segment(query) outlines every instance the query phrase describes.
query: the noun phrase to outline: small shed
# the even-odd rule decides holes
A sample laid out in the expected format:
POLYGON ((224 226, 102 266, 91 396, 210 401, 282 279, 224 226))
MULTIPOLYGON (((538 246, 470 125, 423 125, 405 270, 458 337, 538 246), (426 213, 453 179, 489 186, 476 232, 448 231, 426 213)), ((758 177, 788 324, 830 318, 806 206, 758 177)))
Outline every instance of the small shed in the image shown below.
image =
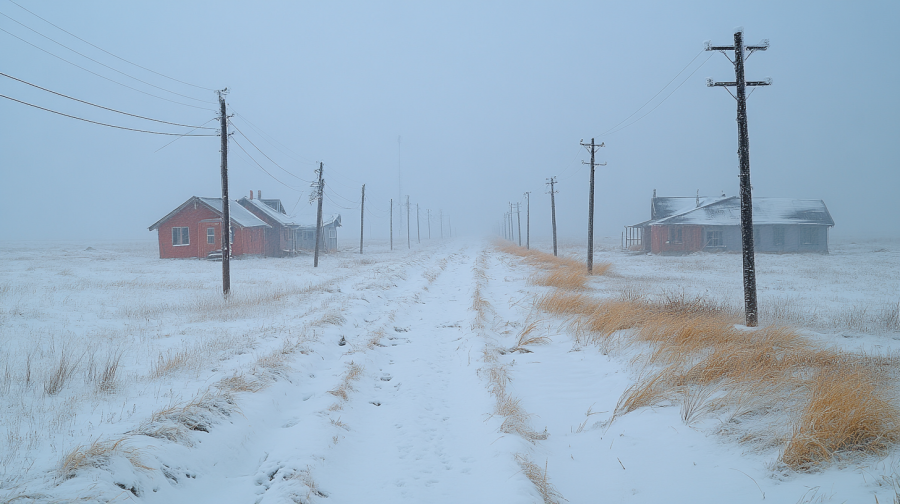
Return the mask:
POLYGON ((300 247, 298 242, 297 231, 302 227, 287 215, 282 204, 279 199, 253 199, 251 190, 250 198, 244 197, 237 202, 261 220, 270 226, 266 231, 266 240, 265 255, 271 257, 281 257, 295 254, 300 247))
MULTIPOLYGON (((740 227, 740 198, 736 196, 728 197, 655 197, 655 191, 651 203, 651 219, 626 228, 625 247, 632 250, 642 250, 658 254, 681 254, 699 251, 717 251, 738 252, 742 250, 740 227)), ((834 222, 824 202, 820 200, 757 197, 753 199, 754 251, 777 253, 807 252, 828 253, 828 229, 834 226, 834 222)))
MULTIPOLYGON (((222 228, 222 199, 193 196, 148 228, 150 231, 158 230, 158 237, 160 258, 206 258, 215 252, 221 251, 222 228)), ((265 231, 271 227, 235 201, 229 205, 231 228, 232 258, 248 255, 265 255, 265 231)))
MULTIPOLYGON (((323 231, 323 237, 321 243, 322 247, 320 250, 327 252, 336 251, 338 246, 338 237, 337 228, 341 226, 341 218, 340 213, 327 218, 323 217, 322 229, 323 231)), ((315 237, 316 227, 313 223, 312 225, 301 225, 296 231, 298 248, 308 250, 315 250, 315 237)))

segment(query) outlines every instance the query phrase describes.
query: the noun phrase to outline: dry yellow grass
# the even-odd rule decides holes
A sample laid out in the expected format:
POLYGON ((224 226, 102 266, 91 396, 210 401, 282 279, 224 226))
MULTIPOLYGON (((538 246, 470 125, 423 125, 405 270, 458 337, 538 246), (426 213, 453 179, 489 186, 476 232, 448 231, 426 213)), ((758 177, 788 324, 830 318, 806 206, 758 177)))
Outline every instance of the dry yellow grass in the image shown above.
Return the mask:
POLYGON ((519 453, 515 455, 516 460, 526 477, 533 483, 540 494, 545 504, 559 504, 560 499, 565 500, 550 482, 548 476, 547 461, 543 469, 529 459, 527 455, 519 453))
POLYGON ((895 387, 880 370, 894 367, 894 359, 836 352, 821 347, 791 328, 772 326, 753 330, 739 329, 740 314, 709 300, 669 294, 652 303, 641 296, 600 301, 589 296, 560 289, 537 299, 537 308, 569 318, 578 342, 596 344, 604 351, 611 349, 614 336, 618 345, 637 345, 638 354, 631 362, 643 370, 641 378, 624 392, 610 420, 640 408, 668 401, 681 404, 683 421, 690 424, 710 412, 724 412, 730 420, 747 415, 782 415, 773 420, 793 425, 791 433, 761 432, 744 433, 742 440, 770 445, 785 442, 782 461, 793 469, 804 470, 834 458, 836 454, 858 452, 883 453, 889 445, 900 441, 900 413, 890 399, 895 387))
POLYGON ((57 469, 58 476, 63 479, 69 479, 75 476, 78 471, 90 467, 98 467, 105 464, 114 456, 124 456, 135 468, 147 470, 151 469, 141 462, 138 451, 134 448, 126 446, 126 437, 114 441, 110 440, 103 441, 99 439, 95 440, 88 446, 79 445, 72 449, 61 461, 57 469))
POLYGON ((900 426, 897 421, 900 413, 884 382, 884 378, 867 366, 850 364, 831 369, 820 370, 812 381, 809 401, 794 426, 792 435, 782 455, 782 460, 791 467, 807 469, 829 460, 839 453, 862 451, 869 453, 883 454, 890 446, 900 440, 900 426))
MULTIPOLYGON (((587 273, 586 264, 571 258, 554 256, 550 254, 536 250, 522 248, 508 242, 499 242, 495 245, 500 251, 521 257, 529 264, 544 269, 532 275, 531 282, 536 285, 554 287, 560 289, 580 291, 586 289, 587 273)), ((593 275, 604 275, 611 267, 611 263, 598 263, 593 265, 593 275)))
POLYGON ((345 401, 348 399, 348 392, 353 390, 352 387, 352 382, 358 380, 363 370, 362 366, 358 365, 352 361, 347 365, 347 369, 339 385, 334 389, 327 392, 345 401))

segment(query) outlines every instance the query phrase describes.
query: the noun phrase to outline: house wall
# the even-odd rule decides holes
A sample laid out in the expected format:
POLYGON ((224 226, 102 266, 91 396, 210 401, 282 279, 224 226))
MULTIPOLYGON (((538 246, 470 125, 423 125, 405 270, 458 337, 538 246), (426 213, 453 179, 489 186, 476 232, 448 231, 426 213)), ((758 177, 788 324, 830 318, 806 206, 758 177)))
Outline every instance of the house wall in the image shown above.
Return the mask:
POLYGON ((785 253, 801 253, 805 252, 828 253, 828 226, 812 225, 761 225, 755 226, 754 247, 756 252, 785 253), (775 244, 776 228, 782 228, 784 236, 783 244, 775 244), (806 232, 813 233, 815 243, 804 243, 804 237, 806 232))
POLYGON ((241 200, 242 206, 264 222, 272 227, 265 230, 265 245, 263 255, 270 257, 280 257, 284 255, 283 251, 291 249, 291 232, 264 212, 251 203, 244 204, 241 200))
POLYGON ((200 221, 207 219, 213 219, 218 217, 215 213, 205 206, 198 204, 194 206, 189 206, 169 219, 158 227, 158 237, 160 258, 178 258, 205 257, 205 253, 201 252, 206 243, 206 226, 201 226, 200 221), (190 236, 188 245, 172 246, 172 227, 188 227, 190 236))
MULTIPOLYGON (((192 204, 173 216, 157 228, 160 258, 205 258, 209 252, 221 249, 221 217, 204 205, 198 204, 195 208, 192 204), (172 244, 172 227, 189 227, 189 244, 176 246, 172 244), (211 226, 214 230, 215 236, 213 245, 208 243, 207 230, 211 226)), ((242 228, 233 224, 235 236, 232 248, 232 257, 248 254, 257 255, 263 255, 265 239, 264 234, 264 228, 242 228)))
POLYGON ((678 253, 687 253, 701 250, 703 247, 702 226, 679 226, 682 230, 682 243, 669 243, 669 228, 674 226, 657 225, 650 228, 651 252, 655 254, 678 253))

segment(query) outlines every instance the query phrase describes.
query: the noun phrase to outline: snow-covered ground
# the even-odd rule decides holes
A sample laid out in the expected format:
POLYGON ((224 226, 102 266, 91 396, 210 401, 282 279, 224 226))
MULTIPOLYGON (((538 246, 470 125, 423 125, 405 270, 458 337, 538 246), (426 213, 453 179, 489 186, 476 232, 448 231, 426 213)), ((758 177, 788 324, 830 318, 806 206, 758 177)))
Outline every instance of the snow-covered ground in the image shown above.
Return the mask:
MULTIPOLYGON (((644 408, 607 422, 621 395, 636 379, 627 354, 603 355, 596 347, 576 345, 565 324, 536 310, 533 300, 550 289, 530 284, 534 268, 482 241, 436 241, 406 250, 375 243, 361 256, 351 249, 325 256, 316 270, 309 257, 232 261, 232 300, 221 300, 220 263, 192 260, 159 260, 155 243, 111 244, 5 244, 0 252, 0 501, 271 502, 542 502, 536 481, 547 480, 550 498, 572 502, 870 502, 893 502, 900 450, 883 457, 854 457, 812 473, 792 472, 778 464, 779 449, 751 448, 715 434, 715 418, 685 426, 677 407, 644 408), (511 348, 532 321, 546 342, 527 346, 531 353, 492 351, 511 348), (515 426, 496 412, 497 382, 520 416, 515 426), (474 309, 476 295, 484 301, 482 314, 474 309)), ((833 243, 830 255, 757 255, 762 320, 773 317, 807 328, 810 336, 844 349, 883 353, 900 348, 894 314, 900 298, 900 241, 833 243)), ((716 254, 664 257, 626 253, 604 241, 594 260, 614 264, 608 275, 590 278, 591 295, 601 298, 635 291, 647 296, 701 295, 740 307, 740 255, 716 254)), ((584 248, 565 244, 560 252, 580 258, 584 248)))

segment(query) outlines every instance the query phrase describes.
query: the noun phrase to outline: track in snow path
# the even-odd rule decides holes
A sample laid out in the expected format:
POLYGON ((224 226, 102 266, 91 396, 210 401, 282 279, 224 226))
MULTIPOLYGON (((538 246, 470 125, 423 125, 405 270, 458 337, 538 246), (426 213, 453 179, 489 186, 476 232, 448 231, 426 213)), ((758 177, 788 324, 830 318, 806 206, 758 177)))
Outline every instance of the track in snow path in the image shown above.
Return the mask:
POLYGON ((472 269, 476 249, 450 255, 445 247, 428 257, 414 256, 404 269, 388 264, 392 277, 384 289, 357 290, 364 279, 349 277, 341 287, 348 300, 340 309, 347 321, 340 327, 323 327, 310 355, 299 356, 289 377, 256 394, 243 394, 237 399, 242 413, 216 426, 191 449, 176 446, 157 454, 160 463, 198 476, 169 481, 142 495, 146 502, 304 502, 327 498, 328 502, 397 501, 459 502, 459 498, 501 500, 509 495, 503 488, 518 469, 507 452, 491 451, 490 443, 497 439, 497 431, 483 422, 493 404, 476 374, 481 344, 469 333, 472 269), (327 392, 336 388, 350 361, 363 367, 362 379, 354 383, 346 403, 327 392), (387 329, 379 347, 366 348, 365 338, 377 326, 387 329), (347 345, 337 346, 339 335, 346 335, 347 345))
POLYGON ((491 400, 476 372, 480 361, 480 343, 469 329, 473 263, 477 251, 469 249, 465 263, 453 262, 419 297, 419 302, 397 316, 394 324, 403 344, 387 346, 366 354, 364 378, 356 385, 356 391, 340 413, 340 421, 348 429, 339 431, 337 442, 320 466, 311 468, 319 486, 329 491, 329 502, 442 502, 503 501, 509 497, 510 476, 519 471, 508 453, 490 445, 498 438, 497 431, 483 421, 492 408, 491 400))

